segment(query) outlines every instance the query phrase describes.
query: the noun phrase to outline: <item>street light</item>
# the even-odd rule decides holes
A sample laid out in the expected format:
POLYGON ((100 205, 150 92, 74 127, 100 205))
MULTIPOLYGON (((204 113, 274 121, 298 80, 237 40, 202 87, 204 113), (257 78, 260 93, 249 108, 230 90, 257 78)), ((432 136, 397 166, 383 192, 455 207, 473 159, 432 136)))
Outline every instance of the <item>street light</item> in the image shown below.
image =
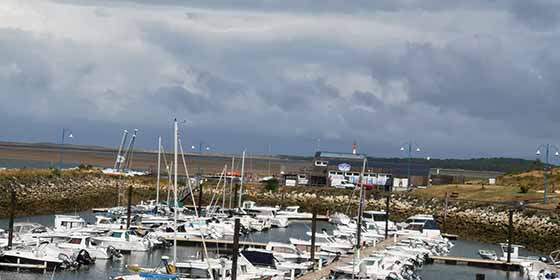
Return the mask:
POLYGON ((539 156, 541 155, 541 149, 544 149, 545 155, 544 154, 545 160, 543 171, 544 187, 544 191, 543 202, 545 205, 547 202, 547 174, 549 167, 550 162, 549 161, 550 150, 551 148, 555 150, 554 156, 559 156, 560 154, 560 150, 557 146, 548 144, 542 144, 538 147, 537 148, 536 155, 539 156))
POLYGON ((401 151, 405 151, 405 149, 408 153, 408 157, 407 174, 407 192, 410 188, 411 184, 411 174, 410 176, 411 170, 411 166, 412 152, 415 147, 415 152, 420 152, 421 150, 419 146, 414 142, 413 141, 409 141, 405 143, 404 143, 400 149, 401 151))
POLYGON ((64 145, 64 141, 66 137, 73 139, 73 134, 71 130, 66 128, 63 128, 62 131, 61 143, 60 150, 59 169, 60 170, 62 170, 63 161, 64 145))

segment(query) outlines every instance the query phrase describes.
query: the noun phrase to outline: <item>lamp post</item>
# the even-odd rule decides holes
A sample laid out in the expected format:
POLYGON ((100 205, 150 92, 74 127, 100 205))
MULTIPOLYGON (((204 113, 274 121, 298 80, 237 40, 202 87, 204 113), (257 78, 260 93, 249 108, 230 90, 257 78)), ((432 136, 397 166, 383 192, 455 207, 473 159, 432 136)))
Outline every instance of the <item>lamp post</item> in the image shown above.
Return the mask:
POLYGON ((411 184, 411 162, 413 149, 417 152, 421 151, 420 147, 414 142, 412 141, 407 141, 409 142, 404 143, 400 149, 402 151, 407 151, 408 156, 407 173, 407 192, 410 188, 411 184))
POLYGON ((63 127, 62 132, 60 148, 60 153, 59 166, 59 170, 62 170, 63 161, 64 145, 64 141, 66 137, 70 138, 71 140, 73 137, 73 135, 70 129, 64 128, 63 127))
POLYGON ((549 172, 550 166, 550 150, 551 148, 555 150, 554 156, 559 156, 560 154, 560 149, 554 145, 548 144, 541 144, 537 149, 536 154, 539 158, 541 154, 541 149, 544 150, 545 156, 544 154, 544 159, 545 161, 543 170, 544 186, 544 192, 543 203, 546 204, 547 202, 547 173, 549 172))

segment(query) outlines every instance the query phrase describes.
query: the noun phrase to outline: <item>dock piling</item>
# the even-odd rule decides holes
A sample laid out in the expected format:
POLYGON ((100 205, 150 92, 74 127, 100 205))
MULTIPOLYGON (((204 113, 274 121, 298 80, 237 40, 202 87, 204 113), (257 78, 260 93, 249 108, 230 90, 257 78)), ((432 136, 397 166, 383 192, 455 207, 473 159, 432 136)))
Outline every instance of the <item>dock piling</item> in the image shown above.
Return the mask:
POLYGON ((237 280, 237 265, 238 263, 239 245, 240 221, 240 219, 236 217, 234 225, 234 233, 232 251, 232 263, 231 280, 237 280))
POLYGON ((385 224, 385 239, 389 238, 388 237, 388 227, 390 204, 390 193, 387 194, 386 203, 386 207, 385 224))
POLYGON ((511 261, 512 242, 513 234, 513 209, 509 209, 509 215, 508 234, 508 246, 507 259, 507 263, 510 263, 511 261))
POLYGON ((313 270, 315 270, 316 263, 315 258, 315 252, 316 232, 316 228, 317 212, 316 208, 314 208, 312 214, 312 219, 311 238, 311 245, 310 258, 313 263, 313 270))
POLYGON ((127 231, 130 227, 131 221, 131 216, 132 198, 132 185, 130 185, 128 191, 128 197, 127 214, 127 225, 126 227, 127 231))
POLYGON ((12 248, 13 240, 14 224, 15 210, 17 203, 16 199, 17 199, 15 190, 12 186, 11 193, 11 199, 10 216, 9 223, 8 242, 8 248, 10 249, 12 248))

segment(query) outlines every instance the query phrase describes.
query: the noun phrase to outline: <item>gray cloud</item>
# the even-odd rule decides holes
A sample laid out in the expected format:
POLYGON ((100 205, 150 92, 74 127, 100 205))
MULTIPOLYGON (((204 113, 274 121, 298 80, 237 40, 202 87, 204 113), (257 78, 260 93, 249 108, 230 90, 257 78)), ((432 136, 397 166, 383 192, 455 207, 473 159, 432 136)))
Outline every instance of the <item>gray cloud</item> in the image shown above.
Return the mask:
POLYGON ((554 29, 558 22, 560 10, 560 4, 558 1, 550 0, 537 0, 531 1, 516 0, 512 1, 511 10, 514 16, 522 22, 531 28, 538 29, 554 29))
MULTIPOLYGON (((79 140, 89 143, 113 143, 105 137, 118 137, 120 127, 140 127, 144 138, 139 144, 152 148, 155 135, 169 133, 169 122, 175 117, 188 120, 187 135, 214 143, 217 151, 237 151, 244 145, 265 152, 268 142, 279 152, 309 154, 317 137, 325 149, 344 150, 356 139, 363 151, 373 155, 397 155, 400 142, 413 138, 433 156, 470 156, 485 155, 530 156, 536 144, 555 141, 560 135, 553 129, 559 118, 556 112, 560 91, 560 56, 556 50, 560 37, 557 21, 557 4, 545 1, 373 1, 171 1, 56 1, 36 6, 7 1, 0 29, 0 110, 8 120, 22 119, 20 127, 6 129, 5 140, 50 139, 50 132, 60 124, 106 131, 102 133, 79 131, 88 139, 79 140), (21 135, 27 130, 33 130, 40 123, 36 138, 21 135), (54 10, 67 16, 50 18, 54 10)), ((4 120, 0 125, 5 128, 11 123, 4 120)))

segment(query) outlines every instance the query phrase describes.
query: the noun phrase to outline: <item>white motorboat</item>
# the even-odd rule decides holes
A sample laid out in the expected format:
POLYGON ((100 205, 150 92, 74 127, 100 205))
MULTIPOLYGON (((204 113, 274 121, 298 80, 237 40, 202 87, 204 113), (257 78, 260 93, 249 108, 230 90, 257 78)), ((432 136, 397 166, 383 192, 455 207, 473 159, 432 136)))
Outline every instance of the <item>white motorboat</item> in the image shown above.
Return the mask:
POLYGON ((167 225, 162 227, 155 231, 155 235, 158 237, 161 237, 167 240, 174 238, 175 235, 181 239, 200 238, 208 235, 209 230, 207 224, 201 225, 196 223, 190 222, 185 222, 187 223, 182 223, 177 226, 177 230, 176 235, 174 229, 171 225, 167 225))
MULTIPOLYGON (((512 244, 511 247, 510 260, 514 262, 534 261, 538 261, 542 258, 538 256, 520 256, 519 254, 519 250, 520 248, 524 248, 524 246, 520 245, 512 244)), ((500 247, 502 252, 502 256, 498 257, 498 260, 503 261, 507 261, 508 249, 508 244, 506 243, 500 243, 500 247)))
POLYGON ((289 226, 289 219, 286 217, 280 216, 270 217, 270 222, 272 227, 285 228, 289 226))
POLYGON ((47 235, 55 234, 53 230, 49 228, 37 223, 23 222, 18 222, 14 224, 14 235, 20 239, 23 244, 34 245, 37 243, 37 238, 47 235))
MULTIPOLYGON (((352 243, 345 241, 338 240, 334 237, 324 233, 315 233, 316 240, 315 245, 320 247, 320 250, 331 253, 340 254, 347 254, 351 253, 354 247, 352 243)), ((290 243, 294 245, 298 248, 311 246, 311 240, 305 240, 293 238, 290 238, 290 243)), ((311 236, 311 232, 307 232, 307 236, 311 236)))
POLYGON ((103 247, 107 247, 111 246, 120 251, 148 251, 152 249, 153 245, 149 238, 142 238, 133 234, 128 230, 110 230, 107 235, 103 236, 95 236, 91 238, 98 246, 103 247))
POLYGON ((492 250, 478 250, 478 252, 479 256, 483 259, 496 260, 498 259, 498 257, 496 253, 496 251, 492 250))
POLYGON ((91 237, 83 235, 72 235, 67 241, 58 243, 56 245, 58 248, 71 251, 73 254, 77 254, 82 250, 86 250, 92 258, 97 259, 103 259, 103 260, 122 257, 121 255, 115 248, 111 246, 107 247, 103 247, 97 246, 92 241, 91 237))
POLYGON ((331 215, 330 214, 329 221, 331 223, 336 224, 347 225, 350 223, 351 219, 347 215, 343 213, 338 212, 331 215))
POLYGON ((300 206, 287 206, 285 209, 277 211, 276 213, 278 217, 279 216, 285 217, 289 219, 309 219, 313 218, 311 213, 299 212, 300 206))
POLYGON ((276 258, 274 252, 264 249, 258 249, 250 248, 242 251, 241 254, 252 264, 257 267, 261 267, 275 269, 282 272, 287 276, 289 276, 293 273, 296 277, 301 275, 308 271, 313 266, 313 262, 295 262, 284 260, 280 260, 276 258))
POLYGON ((278 214, 278 207, 266 207, 256 206, 256 203, 252 201, 244 201, 243 203, 242 210, 246 213, 255 217, 259 221, 255 222, 255 221, 250 222, 249 228, 256 231, 261 231, 269 229, 272 226, 279 227, 283 228, 289 226, 289 221, 288 217, 284 216, 278 214))
POLYGON ((73 215, 55 215, 54 223, 54 227, 53 229, 55 233, 59 233, 67 235, 69 234, 78 233, 99 234, 103 232, 103 230, 98 229, 94 226, 89 226, 84 219, 79 216, 73 215))
MULTIPOLYGON (((0 229, 0 249, 1 249, 8 246, 9 240, 9 236, 8 232, 7 232, 2 229, 0 229)), ((16 234, 14 234, 12 240, 12 246, 14 246, 19 245, 23 243, 16 234)))
POLYGON ((341 266, 331 270, 331 279, 373 279, 377 280, 394 279, 405 279, 401 276, 404 268, 401 263, 397 261, 391 263, 385 262, 383 256, 374 256, 362 259, 356 263, 344 266, 341 266))
MULTIPOLYGON (((364 222, 371 223, 375 224, 376 228, 380 231, 379 234, 384 234, 385 230, 387 216, 386 211, 364 211, 362 217, 364 222)), ((397 227, 395 223, 394 222, 389 220, 387 223, 388 228, 389 232, 396 231, 397 227)))
POLYGON ((58 248, 51 243, 47 242, 41 242, 40 239, 36 239, 36 246, 19 246, 12 249, 0 252, 0 262, 11 263, 17 266, 20 265, 31 265, 29 266, 20 266, 23 268, 30 269, 51 270, 57 267, 78 269, 81 265, 88 265, 93 263, 95 261, 89 255, 87 251, 82 250, 76 254, 73 254, 65 250, 58 248))
MULTIPOLYGON (((169 262, 167 257, 162 257, 162 261, 160 265, 155 268, 144 268, 137 265, 127 265, 128 269, 138 274, 113 277, 114 280, 137 280, 160 279, 195 280, 228 279, 231 274, 231 269, 232 265, 231 261, 224 259, 217 259, 211 258, 204 261, 196 260, 179 261, 174 265, 169 262)), ((260 280, 264 279, 279 280, 284 280, 283 273, 274 269, 258 268, 253 265, 242 255, 240 255, 238 261, 237 275, 239 280, 260 280)))
POLYGON ((423 236, 431 238, 441 238, 441 232, 438 227, 437 223, 435 219, 432 215, 415 215, 410 217, 403 223, 396 225, 401 228, 397 233, 398 235, 413 236, 423 236))

